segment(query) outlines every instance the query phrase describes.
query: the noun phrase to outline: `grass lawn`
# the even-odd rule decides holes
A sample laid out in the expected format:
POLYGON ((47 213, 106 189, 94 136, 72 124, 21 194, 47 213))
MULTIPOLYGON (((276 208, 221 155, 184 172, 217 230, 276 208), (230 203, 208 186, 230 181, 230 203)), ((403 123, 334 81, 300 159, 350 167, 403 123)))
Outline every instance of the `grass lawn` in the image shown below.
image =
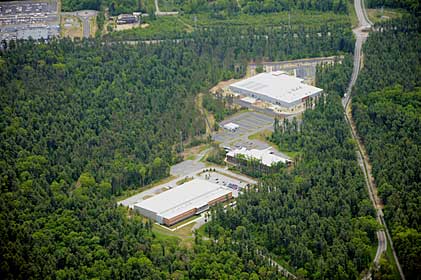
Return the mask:
POLYGON ((272 132, 271 131, 267 129, 267 130, 260 131, 256 133, 252 134, 248 136, 248 139, 253 140, 257 140, 268 143, 269 144, 273 147, 277 147, 276 146, 275 144, 268 141, 267 142, 267 137, 270 136, 272 132))
POLYGON ((184 246, 188 248, 192 248, 194 241, 194 239, 193 234, 191 230, 194 224, 194 223, 191 224, 177 230, 173 231, 168 230, 158 225, 154 224, 152 229, 154 234, 159 238, 157 239, 172 241, 177 243, 181 246, 184 246))
POLYGON ((275 149, 293 159, 293 158, 297 157, 300 153, 301 152, 290 151, 287 149, 280 147, 274 143, 271 142, 267 140, 267 137, 270 136, 271 132, 270 130, 265 130, 256 133, 249 136, 248 139, 253 140, 258 140, 264 142, 268 144, 275 149))

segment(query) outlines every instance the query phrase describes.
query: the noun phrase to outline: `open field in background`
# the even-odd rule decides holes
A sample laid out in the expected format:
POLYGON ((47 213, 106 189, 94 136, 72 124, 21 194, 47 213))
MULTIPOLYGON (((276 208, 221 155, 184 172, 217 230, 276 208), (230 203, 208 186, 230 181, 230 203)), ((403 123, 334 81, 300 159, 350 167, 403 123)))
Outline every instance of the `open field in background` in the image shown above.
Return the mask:
POLYGON ((347 25, 351 26, 351 21, 349 16, 345 15, 326 12, 325 13, 312 11, 305 12, 299 11, 292 11, 289 20, 289 13, 287 12, 254 15, 242 14, 224 19, 216 19, 211 17, 209 13, 188 14, 173 16, 158 17, 154 20, 147 18, 145 20, 150 26, 146 28, 138 28, 111 33, 110 36, 115 39, 122 38, 157 38, 170 37, 174 38, 182 34, 187 34, 197 29, 201 29, 206 28, 222 26, 239 27, 288 27, 290 22, 291 30, 298 30, 305 26, 317 29, 321 26, 330 25, 347 25))
POLYGON ((367 9, 367 13, 370 20, 374 23, 378 23, 383 22, 387 20, 400 18, 406 14, 408 13, 404 10, 398 9, 367 9))

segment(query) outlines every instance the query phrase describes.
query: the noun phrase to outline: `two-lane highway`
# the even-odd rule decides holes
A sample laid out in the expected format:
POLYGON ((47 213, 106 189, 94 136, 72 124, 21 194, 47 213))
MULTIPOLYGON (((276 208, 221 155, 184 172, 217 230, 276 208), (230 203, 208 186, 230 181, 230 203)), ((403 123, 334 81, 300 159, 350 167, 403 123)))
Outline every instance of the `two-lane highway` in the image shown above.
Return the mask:
MULTIPOLYGON (((352 116, 351 112, 348 108, 351 100, 352 89, 357 80, 361 65, 362 46, 366 39, 373 23, 369 20, 363 5, 363 0, 354 0, 355 9, 359 22, 359 26, 353 30, 356 38, 354 53, 354 66, 350 82, 342 100, 342 104, 344 108, 346 121, 350 127, 352 136, 356 142, 358 147, 357 154, 358 161, 364 175, 370 199, 377 213, 377 221, 382 225, 383 229, 377 231, 378 245, 377 251, 373 262, 377 267, 381 256, 385 251, 386 253, 388 241, 391 246, 392 252, 402 280, 406 279, 401 268, 386 224, 384 220, 382 211, 383 205, 379 202, 380 200, 373 185, 371 172, 368 166, 368 158, 361 141, 357 134, 356 128, 352 124, 352 116)), ((370 272, 362 279, 371 279, 371 274, 370 272)))

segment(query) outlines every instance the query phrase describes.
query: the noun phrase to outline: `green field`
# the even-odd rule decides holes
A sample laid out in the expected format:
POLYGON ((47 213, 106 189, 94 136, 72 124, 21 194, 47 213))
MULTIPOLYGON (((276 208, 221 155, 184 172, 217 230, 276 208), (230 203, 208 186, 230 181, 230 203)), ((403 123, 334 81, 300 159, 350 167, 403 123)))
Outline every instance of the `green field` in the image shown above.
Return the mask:
POLYGON ((311 11, 304 12, 302 11, 292 11, 289 17, 289 12, 283 12, 267 14, 250 15, 246 14, 241 14, 223 19, 211 17, 208 13, 192 14, 187 14, 175 16, 157 17, 154 19, 145 18, 145 23, 150 25, 146 28, 139 28, 111 33, 108 36, 114 39, 147 39, 170 38, 177 38, 188 35, 190 33, 197 30, 204 30, 214 27, 220 27, 245 28, 246 31, 248 27, 259 28, 286 28, 291 27, 292 30, 299 30, 306 26, 316 30, 324 26, 351 25, 351 20, 348 15, 325 12, 326 13, 311 11))

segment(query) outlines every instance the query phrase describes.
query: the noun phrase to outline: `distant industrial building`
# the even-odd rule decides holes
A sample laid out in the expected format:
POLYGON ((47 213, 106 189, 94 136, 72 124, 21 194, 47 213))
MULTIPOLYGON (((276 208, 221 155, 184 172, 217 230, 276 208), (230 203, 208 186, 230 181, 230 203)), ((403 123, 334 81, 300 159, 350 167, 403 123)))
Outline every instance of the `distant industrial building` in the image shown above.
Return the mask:
POLYGON ((199 179, 194 179, 170 190, 164 192, 134 205, 134 209, 141 214, 158 222, 158 223, 170 226, 178 222, 207 210, 212 206, 220 202, 226 201, 232 197, 232 190, 205 180, 199 179))
POLYGON ((118 15, 116 23, 119 24, 130 24, 137 23, 139 20, 137 16, 136 15, 128 14, 122 14, 118 15))
POLYGON ((232 132, 234 132, 238 130, 239 129, 239 125, 231 122, 229 123, 228 123, 224 125, 223 124, 223 128, 228 130, 232 132))
POLYGON ((233 164, 242 164, 246 161, 251 160, 259 160, 264 168, 271 167, 279 163, 283 163, 284 164, 289 165, 293 162, 289 159, 273 154, 270 147, 263 150, 253 149, 249 150, 243 147, 243 148, 232 150, 227 153, 226 156, 227 161, 233 164))
POLYGON ((252 77, 233 84, 229 86, 229 90, 233 93, 249 97, 273 104, 275 107, 279 107, 279 111, 293 112, 297 111, 304 110, 310 101, 312 102, 319 97, 323 90, 319 88, 303 83, 303 79, 288 75, 281 71, 274 71, 276 72, 262 73, 252 77))

